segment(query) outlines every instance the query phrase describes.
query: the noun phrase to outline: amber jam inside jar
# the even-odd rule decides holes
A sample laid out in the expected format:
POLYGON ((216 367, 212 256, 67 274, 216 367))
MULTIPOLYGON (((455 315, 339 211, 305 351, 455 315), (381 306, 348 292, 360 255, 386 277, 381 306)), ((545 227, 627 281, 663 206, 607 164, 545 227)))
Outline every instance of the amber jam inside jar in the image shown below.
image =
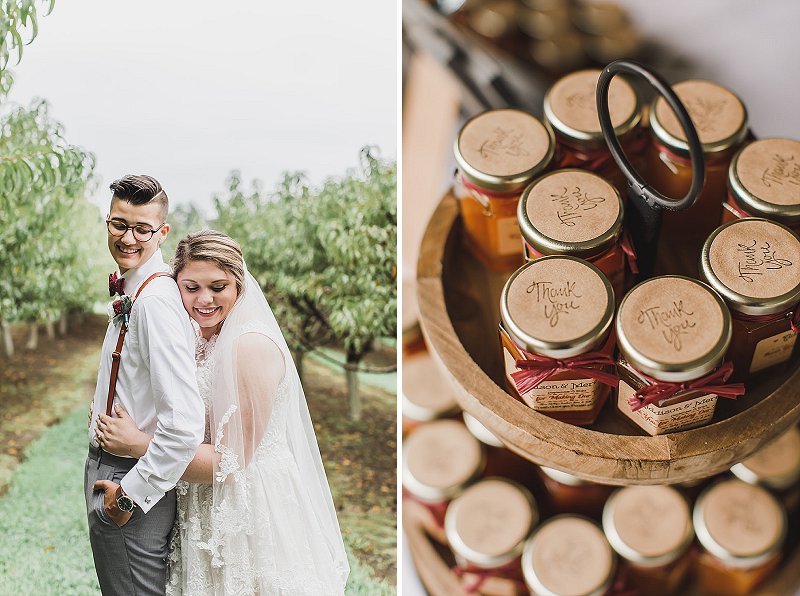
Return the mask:
POLYGON ((562 421, 584 426, 594 422, 617 380, 613 364, 613 340, 609 340, 614 310, 614 295, 610 283, 595 266, 578 258, 565 256, 548 256, 528 263, 516 271, 505 284, 501 296, 501 346, 509 392, 537 411, 562 421))
POLYGON ((731 397, 745 392, 743 386, 726 386, 731 371, 729 364, 720 366, 731 339, 731 317, 725 304, 715 291, 699 281, 679 276, 664 276, 650 279, 635 286, 620 303, 616 324, 617 340, 621 355, 617 364, 620 379, 617 407, 621 413, 648 433, 654 435, 683 430, 707 424, 713 416, 718 396, 731 397), (715 390, 703 389, 704 385, 715 390))
POLYGON ((684 581, 691 567, 690 545, 694 536, 689 505, 684 497, 676 489, 666 486, 631 486, 616 491, 607 502, 603 514, 603 528, 608 541, 623 561, 629 586, 643 594, 676 594, 684 581))
POLYGON ((588 519, 573 515, 562 515, 550 519, 538 527, 525 546, 522 557, 522 567, 525 581, 532 594, 565 596, 570 595, 604 595, 612 584, 616 567, 616 557, 600 528, 588 519))
POLYGON ((554 514, 572 513, 594 518, 599 520, 607 499, 614 489, 613 487, 583 480, 565 472, 548 467, 540 466, 539 471, 547 493, 547 507, 549 513, 554 514))
POLYGON ((722 223, 745 217, 760 217, 781 223, 792 229, 796 232, 800 231, 800 141, 783 138, 768 138, 752 142, 739 150, 732 160, 728 174, 728 197, 723 210, 722 223))
MULTIPOLYGON (((627 192, 627 180, 616 164, 602 135, 596 105, 596 89, 601 70, 591 69, 571 73, 558 80, 547 93, 544 100, 544 117, 554 130, 556 141, 555 168, 579 168, 592 171, 613 184, 624 199, 627 192)), ((609 86, 609 111, 614 130, 634 167, 647 179, 642 150, 648 142, 648 136, 642 125, 642 104, 633 87, 621 77, 615 77, 609 86)))
POLYGON ((694 527, 701 549, 695 561, 695 575, 702 593, 716 595, 735 596, 748 594, 774 570, 779 561, 787 527, 786 513, 778 501, 763 488, 747 484, 739 480, 729 480, 714 484, 699 497, 693 512, 694 527))
POLYGON ((524 191, 519 204, 518 214, 519 228, 522 234, 526 260, 530 261, 548 255, 570 255, 585 259, 600 269, 610 281, 616 297, 621 299, 625 289, 629 262, 636 271, 635 253, 622 227, 624 214, 621 198, 615 187, 592 172, 576 169, 565 169, 549 173, 541 177, 524 191))
POLYGON ((485 112, 469 120, 462 128, 455 142, 454 151, 458 168, 454 184, 454 193, 459 202, 464 230, 464 240, 468 249, 488 267, 497 271, 513 271, 523 263, 519 230, 516 217, 519 198, 523 190, 532 180, 549 166, 554 150, 553 132, 533 115, 514 109, 500 109, 485 112))
POLYGON ((797 522, 794 518, 800 513, 800 448, 800 430, 794 426, 758 451, 754 455, 732 467, 731 472, 741 480, 751 484, 756 484, 769 489, 776 494, 790 515, 790 521, 795 522, 789 526, 797 529, 797 522))
POLYGON ((445 519, 445 531, 448 543, 454 554, 458 566, 457 573, 470 583, 474 592, 487 580, 492 577, 510 579, 522 583, 521 556, 525 543, 539 519, 538 509, 531 493, 521 485, 503 478, 491 477, 479 481, 467 489, 450 504, 445 519))
POLYGON ((704 246, 701 259, 701 268, 704 278, 725 300, 732 314, 732 341, 727 358, 732 361, 736 370, 735 378, 747 381, 750 375, 787 363, 793 354, 797 337, 797 310, 800 299, 800 237, 783 225, 760 218, 746 218, 723 225, 713 232, 704 246))
MULTIPOLYGON (((733 93, 723 87, 709 81, 691 80, 676 84, 673 88, 689 113, 703 147, 705 162, 705 185, 695 204, 687 211, 664 211, 661 229, 659 251, 669 252, 680 271, 694 277, 697 273, 697 257, 706 238, 719 224, 726 193, 726 183, 730 161, 747 136, 747 115, 744 105, 733 93)), ((662 193, 677 200, 685 196, 691 186, 692 174, 686 137, 676 117, 664 99, 659 96, 654 103, 650 116, 652 142, 646 150, 648 165, 648 184, 662 193)), ((669 273, 679 272, 673 268, 669 273)))
POLYGON ((481 475, 485 465, 485 458, 481 445, 460 422, 452 420, 442 420, 424 424, 404 439, 403 445, 402 481, 404 497, 422 505, 429 510, 433 522, 440 527, 443 525, 445 512, 450 501, 481 475))
POLYGON ((427 351, 422 351, 414 354, 405 356, 403 362, 404 368, 402 396, 402 428, 404 436, 422 424, 438 419, 456 416, 460 412, 451 387, 427 351))

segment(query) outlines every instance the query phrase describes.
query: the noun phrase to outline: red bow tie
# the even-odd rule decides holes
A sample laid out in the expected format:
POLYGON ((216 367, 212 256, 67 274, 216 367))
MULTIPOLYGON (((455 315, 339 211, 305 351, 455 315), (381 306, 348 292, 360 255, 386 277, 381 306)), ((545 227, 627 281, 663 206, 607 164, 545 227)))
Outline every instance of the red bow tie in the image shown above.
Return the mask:
POLYGON ((111 298, 116 294, 123 295, 124 291, 125 279, 117 276, 116 272, 109 275, 109 291, 111 298))

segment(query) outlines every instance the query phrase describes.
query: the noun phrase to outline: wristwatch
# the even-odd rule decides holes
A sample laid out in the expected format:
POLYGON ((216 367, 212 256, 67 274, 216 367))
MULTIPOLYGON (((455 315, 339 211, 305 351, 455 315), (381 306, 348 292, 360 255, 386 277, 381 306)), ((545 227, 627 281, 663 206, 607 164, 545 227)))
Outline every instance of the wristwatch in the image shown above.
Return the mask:
POLYGON ((132 512, 135 506, 135 503, 132 498, 125 494, 123 490, 121 484, 115 493, 116 501, 118 509, 124 512, 132 512))

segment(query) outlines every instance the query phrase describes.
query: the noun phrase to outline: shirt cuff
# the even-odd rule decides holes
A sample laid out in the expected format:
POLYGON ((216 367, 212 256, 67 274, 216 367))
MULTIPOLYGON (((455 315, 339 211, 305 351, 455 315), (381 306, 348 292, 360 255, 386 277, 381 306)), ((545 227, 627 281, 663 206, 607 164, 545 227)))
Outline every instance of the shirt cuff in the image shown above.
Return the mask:
POLYGON ((120 483, 125 492, 142 510, 145 514, 166 494, 150 486, 142 477, 135 466, 123 478, 120 483))

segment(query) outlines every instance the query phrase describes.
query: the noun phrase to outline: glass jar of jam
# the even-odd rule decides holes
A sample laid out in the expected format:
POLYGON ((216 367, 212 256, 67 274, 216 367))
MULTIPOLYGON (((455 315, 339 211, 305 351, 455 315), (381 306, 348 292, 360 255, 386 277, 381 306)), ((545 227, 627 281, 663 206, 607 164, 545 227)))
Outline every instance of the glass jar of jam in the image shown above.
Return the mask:
POLYGON ((475 593, 489 578, 504 578, 524 586, 521 565, 521 556, 525 543, 539 519, 538 510, 532 494, 522 486, 505 478, 491 477, 479 481, 468 488, 450 504, 445 519, 445 531, 448 543, 453 552, 458 566, 456 571, 475 593))
POLYGON ((534 116, 516 109, 499 109, 485 112, 471 119, 463 126, 454 144, 455 159, 458 165, 454 185, 454 193, 459 202, 466 246, 488 267, 497 271, 513 271, 523 263, 520 236, 517 221, 517 207, 521 193, 532 180, 549 166, 554 150, 553 132, 534 116))
POLYGON ((792 229, 796 232, 800 232, 800 141, 784 138, 768 138, 752 142, 738 151, 732 160, 728 173, 728 197, 723 206, 722 223, 745 217, 760 217, 781 223, 792 229))
POLYGON ((758 218, 746 218, 723 225, 713 232, 704 246, 701 259, 701 268, 704 278, 725 300, 732 314, 732 339, 727 358, 733 362, 735 369, 735 378, 746 380, 751 375, 788 362, 793 353, 797 338, 800 295, 800 237, 781 224, 758 218))
POLYGON ((733 596, 748 594, 775 569, 780 559, 781 549, 787 529, 786 513, 780 503, 767 491, 762 488, 734 479, 714 484, 699 497, 694 509, 693 518, 696 535, 701 546, 695 564, 695 575, 702 594, 733 596))
POLYGON ((434 526, 443 527, 445 512, 450 501, 481 475, 485 465, 485 457, 481 445, 460 422, 453 420, 441 420, 424 424, 403 440, 402 482, 404 498, 420 504, 430 511, 434 526))
POLYGON ((614 294, 609 282, 596 266, 577 258, 565 256, 548 256, 528 263, 516 271, 506 283, 501 294, 501 317, 500 336, 508 389, 515 396, 535 410, 562 421, 579 425, 588 425, 595 421, 612 388, 617 384, 613 363, 614 342, 610 334, 614 310, 614 294))
POLYGON ((458 405, 454 397, 451 387, 427 351, 423 351, 410 355, 406 355, 403 360, 402 417, 402 428, 404 436, 425 422, 457 415, 459 411, 458 405))
MULTIPOLYGON (((624 198, 627 192, 627 180, 618 167, 603 137, 597 112, 596 89, 601 70, 591 69, 570 73, 556 82, 547 93, 544 99, 544 117, 554 130, 556 142, 556 151, 553 162, 556 168, 579 168, 592 171, 613 184, 624 198)), ((646 178, 643 150, 649 138, 642 126, 642 104, 634 88, 621 77, 615 77, 610 84, 609 95, 609 111, 614 129, 626 153, 633 161, 634 167, 646 178)))
POLYGON ((522 557, 522 567, 525 581, 532 594, 544 596, 601 596, 610 588, 613 582, 616 565, 616 557, 601 529, 593 522, 583 517, 571 515, 553 517, 539 526, 525 546, 522 557))
POLYGON ((580 169, 562 169, 542 176, 525 190, 520 200, 518 212, 519 228, 523 238, 526 261, 534 260, 546 255, 567 254, 587 260, 600 269, 610 281, 616 297, 620 298, 624 293, 628 262, 636 271, 634 250, 622 227, 624 214, 622 201, 615 187, 595 174, 580 169))
POLYGON ((583 515, 599 520, 607 499, 614 489, 613 487, 583 480, 566 472, 542 466, 538 469, 547 493, 547 503, 549 512, 556 514, 571 513, 583 515))
MULTIPOLYGON (((706 238, 718 226, 722 212, 722 204, 725 199, 728 168, 734 154, 746 139, 748 132, 747 112, 743 104, 729 89, 708 81, 691 80, 675 84, 673 89, 686 108, 696 129, 703 148, 705 163, 705 185, 695 204, 685 212, 664 210, 660 238, 660 250, 671 254, 680 270, 672 269, 668 273, 680 272, 693 276, 697 274, 697 257, 706 238)), ((685 134, 670 107, 662 97, 657 97, 649 115, 653 141, 647 150, 647 180, 650 185, 667 196, 677 199, 684 197, 690 188, 692 171, 685 134)))
MULTIPOLYGON (((792 518, 800 512, 800 431, 796 426, 790 429, 769 443, 749 458, 732 466, 731 471, 737 478, 750 484, 756 484, 769 489, 777 495, 792 518)), ((791 526, 797 527, 796 523, 791 526)))
POLYGON ((708 423, 714 414, 718 396, 731 397, 744 393, 744 387, 726 385, 733 369, 729 363, 720 366, 730 343, 731 333, 731 318, 727 307, 717 293, 699 281, 679 276, 664 276, 650 279, 635 286, 620 303, 616 324, 617 340, 621 355, 617 363, 620 380, 617 404, 619 411, 648 433, 654 435, 688 429, 708 423))
POLYGON ((642 594, 676 594, 684 581, 691 567, 690 546, 694 536, 690 508, 685 498, 676 490, 668 486, 631 486, 616 491, 607 501, 603 514, 603 528, 608 541, 621 559, 626 569, 627 585, 642 594))

